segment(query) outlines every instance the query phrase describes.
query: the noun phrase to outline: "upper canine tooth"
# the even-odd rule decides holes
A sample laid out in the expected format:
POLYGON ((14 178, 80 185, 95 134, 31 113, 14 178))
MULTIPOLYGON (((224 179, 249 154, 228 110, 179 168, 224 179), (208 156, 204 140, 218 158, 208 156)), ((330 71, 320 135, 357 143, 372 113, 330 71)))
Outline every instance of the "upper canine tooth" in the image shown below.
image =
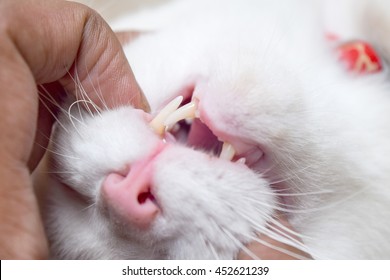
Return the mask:
POLYGON ((162 135, 164 132, 165 127, 164 123, 169 116, 170 115, 178 109, 180 105, 183 100, 183 96, 178 96, 166 105, 154 118, 150 123, 149 125, 157 134, 162 135))
POLYGON ((231 161, 236 153, 234 148, 230 143, 224 142, 222 148, 221 154, 220 154, 219 158, 224 159, 231 161))
POLYGON ((193 101, 179 108, 173 112, 165 119, 164 124, 166 126, 166 130, 168 130, 175 124, 181 120, 185 119, 194 118, 195 118, 196 105, 193 101))

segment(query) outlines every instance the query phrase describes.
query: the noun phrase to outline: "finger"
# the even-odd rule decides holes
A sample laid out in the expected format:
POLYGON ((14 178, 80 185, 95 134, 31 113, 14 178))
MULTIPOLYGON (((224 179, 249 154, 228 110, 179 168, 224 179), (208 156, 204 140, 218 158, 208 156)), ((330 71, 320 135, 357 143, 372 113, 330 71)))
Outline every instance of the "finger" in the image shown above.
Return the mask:
POLYGON ((136 82, 118 41, 114 34, 97 14, 86 7, 67 1, 20 0, 16 3, 12 0, 1 0, 0 5, 0 82, 1 86, 0 119, 0 177, 2 181, 0 189, 0 248, 1 246, 0 258, 38 258, 48 256, 47 244, 35 197, 32 190, 30 174, 27 166, 33 147, 36 129, 39 104, 36 88, 36 84, 50 83, 58 80, 68 92, 75 94, 75 87, 68 75, 78 75, 80 82, 95 103, 104 102, 110 107, 117 106, 118 100, 144 108, 148 107, 136 82), (93 89, 95 85, 100 85, 102 101, 93 89))
POLYGON ((5 8, 3 12, 6 16, 3 20, 8 27, 9 35, 34 75, 36 83, 41 84, 59 80, 67 92, 75 93, 79 86, 84 88, 89 98, 100 107, 103 103, 109 107, 120 106, 119 102, 126 104, 132 104, 137 107, 148 110, 148 104, 141 91, 136 81, 118 40, 113 32, 101 17, 94 11, 80 4, 64 1, 25 0, 17 2, 20 5, 12 5, 12 1, 8 0, 4 3, 5 8), (21 32, 26 26, 30 27, 28 34, 21 32), (74 79, 80 80, 80 85, 75 85, 74 79))
POLYGON ((135 31, 120 31, 122 32, 117 32, 115 33, 118 39, 122 46, 123 45, 128 44, 132 42, 138 38, 141 34, 141 32, 135 31))
POLYGON ((46 148, 49 142, 52 130, 53 124, 57 117, 62 101, 66 98, 66 94, 63 88, 58 82, 52 83, 38 86, 39 96, 39 104, 37 126, 37 131, 36 131, 33 149, 28 162, 28 166, 31 173, 36 167, 40 161, 47 149, 46 148))
MULTIPOLYGON (((17 126, 26 141, 25 149, 9 148, 9 151, 21 150, 18 152, 31 151, 31 143, 27 143, 29 138, 35 137, 35 125, 31 125, 31 121, 36 118, 38 104, 36 100, 35 84, 48 83, 59 80, 66 91, 75 94, 79 86, 83 87, 90 99, 100 107, 114 107, 124 104, 132 104, 145 110, 150 110, 148 104, 136 82, 119 42, 107 24, 92 10, 86 7, 75 3, 62 1, 22 0, 15 6, 14 1, 4 0, 1 4, 0 26, 6 27, 0 29, 0 36, 4 39, 1 46, 2 76, 3 92, 7 92, 17 107, 6 101, 7 106, 14 109, 2 111, 10 116, 18 115, 12 122, 22 124, 17 126), (74 83, 75 77, 79 80, 80 84, 74 83), (27 27, 29 32, 20 32, 27 27), (10 77, 9 73, 18 73, 10 77)), ((30 153, 25 153, 18 157, 27 162, 30 153)), ((17 140, 9 145, 20 145, 17 140)))
POLYGON ((69 74, 60 81, 68 91, 75 92, 80 85, 74 82, 75 78, 80 81, 81 86, 91 100, 100 107, 106 105, 110 108, 124 105, 131 104, 146 111, 150 111, 148 103, 134 76, 126 58, 119 40, 99 15, 95 15, 90 17, 86 23, 78 55, 73 65, 69 70, 69 74))

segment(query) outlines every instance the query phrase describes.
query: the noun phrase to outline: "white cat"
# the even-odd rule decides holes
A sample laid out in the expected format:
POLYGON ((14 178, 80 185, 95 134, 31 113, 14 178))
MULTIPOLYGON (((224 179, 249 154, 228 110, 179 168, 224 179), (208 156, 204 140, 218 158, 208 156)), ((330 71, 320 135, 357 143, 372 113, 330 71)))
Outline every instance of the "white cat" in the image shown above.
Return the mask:
POLYGON ((71 116, 63 113, 53 139, 53 170, 62 184, 53 182, 48 194, 50 198, 45 218, 54 258, 127 259, 233 259, 245 244, 257 239, 257 233, 263 233, 290 244, 318 259, 390 259, 390 94, 386 62, 390 55, 390 39, 386 40, 390 30, 390 5, 388 1, 233 0, 209 1, 175 1, 152 11, 126 16, 112 25, 117 29, 146 31, 124 48, 136 77, 152 108, 151 115, 121 104, 118 96, 118 108, 114 110, 86 110, 75 104, 70 108, 71 116), (363 40, 376 48, 381 55, 382 71, 370 74, 359 74, 349 71, 339 57, 336 46, 351 40, 363 40), (168 132, 160 135, 150 127, 150 122, 169 101, 181 94, 186 102, 193 100, 185 114, 196 117, 190 125, 182 121, 168 132), (302 243, 286 236, 274 227, 276 213, 285 213, 299 235, 302 243), (218 159, 222 142, 226 142, 222 157, 218 159))

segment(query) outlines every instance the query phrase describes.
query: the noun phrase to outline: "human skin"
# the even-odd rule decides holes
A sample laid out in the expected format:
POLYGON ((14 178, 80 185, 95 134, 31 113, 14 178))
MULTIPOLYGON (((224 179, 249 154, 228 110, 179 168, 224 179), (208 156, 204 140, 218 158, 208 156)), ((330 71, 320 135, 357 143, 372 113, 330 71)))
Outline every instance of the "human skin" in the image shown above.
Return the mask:
MULTIPOLYGON (((95 85, 99 85, 99 90, 103 95, 105 103, 110 107, 114 106, 113 102, 119 98, 110 98, 119 95, 122 102, 131 104, 148 112, 149 107, 135 79, 116 36, 101 17, 94 11, 80 4, 56 0, 1 0, 0 9, 0 131, 0 259, 49 259, 48 244, 39 212, 37 199, 34 193, 31 173, 40 161, 49 138, 54 118, 38 99, 37 85, 43 86, 42 92, 58 100, 65 94, 75 95, 76 85, 73 79, 76 75, 91 100, 98 105, 102 105, 102 101, 96 94, 95 85)), ((261 249, 258 254, 259 258, 267 258, 271 250, 254 243, 248 246, 253 250, 261 249)), ((283 254, 277 252, 271 256, 283 259, 283 254)), ((123 33, 120 38, 124 40, 131 38, 123 33)), ((246 258, 245 254, 239 254, 241 258, 246 258)), ((51 110, 55 113, 54 106, 51 110)))
POLYGON ((31 172, 40 160, 44 151, 40 146, 46 147, 53 120, 51 114, 40 104, 37 92, 37 85, 45 85, 53 97, 58 98, 60 94, 75 94, 75 84, 71 77, 77 72, 81 85, 97 105, 102 103, 95 93, 92 86, 98 84, 108 106, 114 105, 111 96, 121 94, 121 100, 131 103, 137 107, 147 110, 148 106, 137 84, 117 38, 102 18, 94 11, 80 4, 62 1, 26 0, 1 0, 0 5, 0 82, 1 86, 0 119, 0 176, 1 180, 0 193, 0 259, 48 259, 48 247, 32 186, 31 172))

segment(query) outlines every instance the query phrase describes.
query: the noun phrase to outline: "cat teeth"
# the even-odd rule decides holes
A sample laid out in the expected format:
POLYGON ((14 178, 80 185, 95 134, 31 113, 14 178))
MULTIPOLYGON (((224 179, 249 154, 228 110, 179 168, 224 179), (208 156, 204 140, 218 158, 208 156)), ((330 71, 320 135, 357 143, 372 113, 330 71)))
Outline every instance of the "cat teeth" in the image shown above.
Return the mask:
MULTIPOLYGON (((232 160, 236 154, 236 151, 232 144, 231 144, 227 142, 223 142, 222 149, 222 150, 219 157, 221 159, 232 161, 232 160)), ((245 165, 247 160, 245 157, 240 157, 236 162, 236 163, 245 165)))
POLYGON ((224 142, 222 148, 222 150, 219 157, 221 159, 225 159, 231 161, 233 158, 236 152, 234 148, 230 143, 226 142, 224 142))
MULTIPOLYGON (((193 98, 191 102, 181 107, 180 106, 183 100, 183 96, 178 96, 166 105, 154 118, 149 125, 158 135, 162 136, 165 132, 178 130, 179 128, 178 122, 185 119, 187 123, 190 124, 194 118, 200 118, 198 108, 199 99, 193 98)), ((232 161, 235 155, 236 155, 236 151, 232 144, 227 142, 223 142, 222 149, 219 158, 225 160, 232 161)), ((244 156, 235 161, 240 164, 245 164, 247 160, 244 156)), ((171 135, 169 133, 165 135, 171 135)), ((165 137, 163 140, 166 141, 165 137)))
POLYGON ((155 117, 149 124, 152 129, 158 134, 161 135, 164 133, 165 129, 165 124, 164 124, 167 119, 173 113, 178 109, 183 100, 183 96, 178 96, 166 105, 155 117))
POLYGON ((170 128, 178 122, 184 119, 192 119, 196 117, 196 111, 197 107, 195 102, 191 102, 179 108, 173 112, 165 119, 164 124, 166 128, 166 130, 170 130, 170 128))

